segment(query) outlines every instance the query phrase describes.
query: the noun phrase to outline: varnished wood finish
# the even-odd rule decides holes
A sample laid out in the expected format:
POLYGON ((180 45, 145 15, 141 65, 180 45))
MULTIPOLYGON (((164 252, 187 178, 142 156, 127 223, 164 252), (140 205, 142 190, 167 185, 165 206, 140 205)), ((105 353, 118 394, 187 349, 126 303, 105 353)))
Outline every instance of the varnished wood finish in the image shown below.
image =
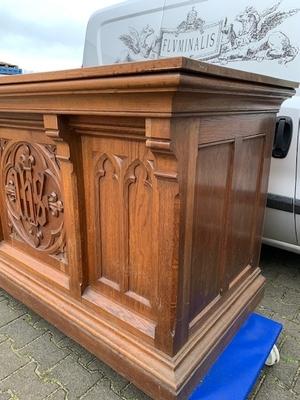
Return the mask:
POLYGON ((275 118, 282 101, 294 93, 294 83, 231 70, 181 58, 171 59, 0 79, 0 217, 0 285, 117 370, 156 400, 185 399, 262 296, 264 281, 259 268, 259 253, 275 118))

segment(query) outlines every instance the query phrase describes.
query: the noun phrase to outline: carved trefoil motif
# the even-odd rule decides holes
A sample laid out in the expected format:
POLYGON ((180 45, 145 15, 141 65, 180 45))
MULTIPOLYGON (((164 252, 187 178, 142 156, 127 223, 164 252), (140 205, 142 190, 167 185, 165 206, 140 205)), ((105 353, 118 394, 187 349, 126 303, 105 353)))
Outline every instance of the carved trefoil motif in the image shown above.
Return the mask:
POLYGON ((64 206, 61 193, 60 174, 59 166, 56 159, 55 152, 55 148, 51 148, 38 144, 31 144, 24 142, 10 142, 5 148, 2 159, 2 185, 4 185, 4 190, 8 216, 8 223, 11 230, 15 237, 29 245, 35 249, 55 256, 64 262, 66 257, 65 252, 64 214, 64 206))

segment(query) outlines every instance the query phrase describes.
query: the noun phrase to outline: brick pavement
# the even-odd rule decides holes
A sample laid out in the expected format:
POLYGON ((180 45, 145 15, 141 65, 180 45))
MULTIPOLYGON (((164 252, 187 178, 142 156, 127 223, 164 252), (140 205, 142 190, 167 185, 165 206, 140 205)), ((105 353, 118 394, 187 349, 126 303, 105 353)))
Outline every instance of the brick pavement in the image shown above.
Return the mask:
MULTIPOLYGON (((149 398, 107 366, 44 320, 0 289, 0 400, 121 400, 145 400, 149 398)), ((285 328, 279 339, 278 345, 281 355, 281 362, 277 365, 265 368, 250 398, 252 400, 300 400, 300 256, 266 247, 262 251, 262 266, 264 274, 268 280, 265 297, 257 311, 284 323, 285 328)))

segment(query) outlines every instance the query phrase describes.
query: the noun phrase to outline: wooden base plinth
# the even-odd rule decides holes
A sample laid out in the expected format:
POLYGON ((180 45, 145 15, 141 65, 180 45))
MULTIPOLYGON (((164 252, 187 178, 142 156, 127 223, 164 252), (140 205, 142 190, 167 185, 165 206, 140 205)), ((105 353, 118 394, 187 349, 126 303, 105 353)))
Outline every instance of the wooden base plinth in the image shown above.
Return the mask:
POLYGON ((38 280, 21 270, 2 254, 0 258, 0 286, 14 297, 29 307, 67 335, 72 338, 109 365, 132 382, 155 400, 173 400, 186 399, 191 392, 232 337, 234 333, 260 301, 263 293, 264 279, 260 274, 260 269, 255 270, 224 302, 201 326, 202 327, 193 333, 186 344, 175 357, 170 357, 125 331, 114 325, 108 319, 94 313, 80 301, 75 300, 38 280))

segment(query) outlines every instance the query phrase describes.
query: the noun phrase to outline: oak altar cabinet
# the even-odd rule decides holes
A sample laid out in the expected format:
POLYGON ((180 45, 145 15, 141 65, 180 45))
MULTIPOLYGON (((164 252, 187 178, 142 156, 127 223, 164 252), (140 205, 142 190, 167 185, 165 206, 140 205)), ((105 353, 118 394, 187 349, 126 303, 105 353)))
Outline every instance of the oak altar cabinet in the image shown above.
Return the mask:
POLYGON ((261 299, 264 283, 259 266, 261 236, 276 115, 283 100, 293 95, 295 83, 233 70, 183 58, 162 60, 2 78, 0 82, 0 169, 1 201, 0 286, 89 350, 156 400, 185 399, 261 299))

